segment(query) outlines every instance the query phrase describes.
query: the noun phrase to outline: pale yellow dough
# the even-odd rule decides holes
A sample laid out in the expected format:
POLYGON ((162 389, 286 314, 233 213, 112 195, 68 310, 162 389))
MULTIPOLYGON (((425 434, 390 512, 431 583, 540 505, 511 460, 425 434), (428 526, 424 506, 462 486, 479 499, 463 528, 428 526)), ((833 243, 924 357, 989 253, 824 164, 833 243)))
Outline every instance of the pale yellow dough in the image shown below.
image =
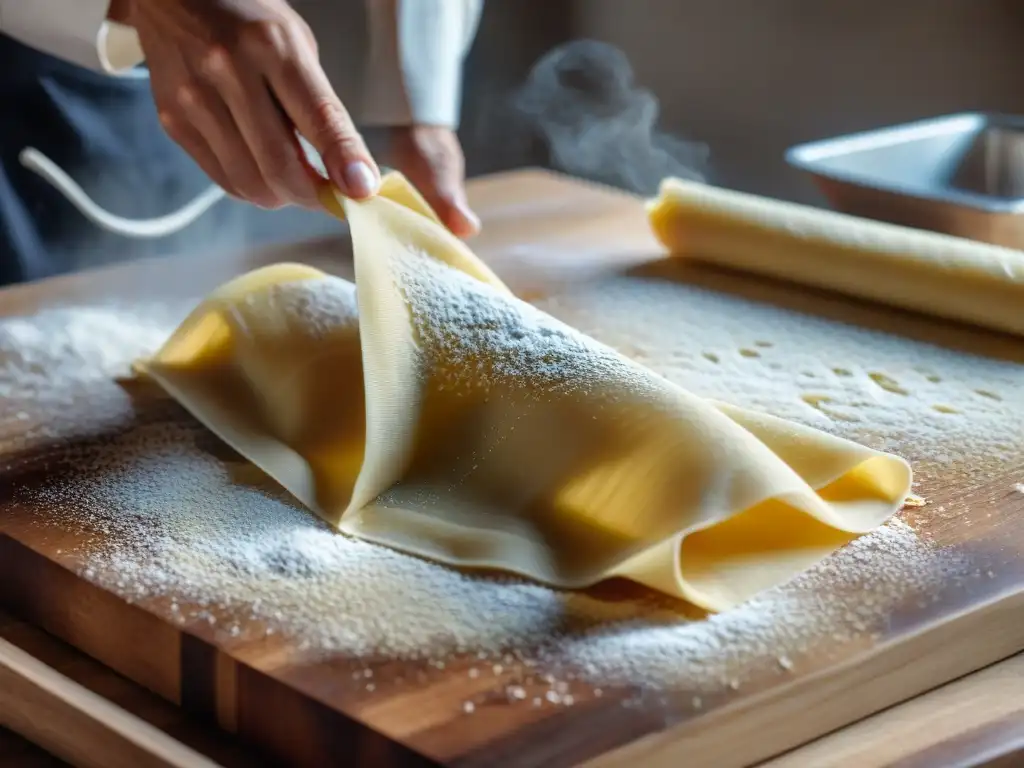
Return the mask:
POLYGON ((154 358, 138 366, 215 433, 342 532, 451 565, 507 570, 557 587, 580 588, 620 575, 715 611, 725 610, 811 566, 848 541, 880 525, 899 508, 910 489, 911 473, 905 461, 806 427, 697 397, 516 298, 466 246, 447 232, 401 176, 390 175, 381 196, 361 203, 337 198, 349 222, 355 249, 356 285, 305 266, 280 264, 244 275, 218 289, 195 310, 154 358))
POLYGON ((676 255, 923 313, 1013 334, 1024 335, 1024 252, 933 232, 914 229, 673 178, 663 179, 658 196, 648 206, 652 227, 659 240, 676 255))

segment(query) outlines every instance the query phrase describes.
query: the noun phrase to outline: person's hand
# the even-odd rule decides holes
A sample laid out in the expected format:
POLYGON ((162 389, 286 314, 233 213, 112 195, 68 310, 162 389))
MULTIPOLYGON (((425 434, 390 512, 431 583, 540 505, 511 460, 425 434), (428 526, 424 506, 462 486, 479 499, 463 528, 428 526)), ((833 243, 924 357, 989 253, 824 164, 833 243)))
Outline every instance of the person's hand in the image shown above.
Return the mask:
POLYGON ((285 0, 127 0, 127 21, 137 30, 150 72, 153 93, 164 128, 227 193, 268 209, 293 203, 318 208, 316 187, 318 176, 309 165, 294 134, 297 129, 320 153, 329 176, 345 195, 358 199, 372 196, 380 185, 380 172, 346 110, 335 93, 319 63, 316 41, 306 23, 285 0))
POLYGON ((464 184, 464 157, 457 135, 449 128, 426 125, 393 128, 390 139, 390 162, 398 170, 402 172, 427 200, 446 226, 456 235, 463 238, 475 235, 479 230, 481 224, 467 202, 464 184))

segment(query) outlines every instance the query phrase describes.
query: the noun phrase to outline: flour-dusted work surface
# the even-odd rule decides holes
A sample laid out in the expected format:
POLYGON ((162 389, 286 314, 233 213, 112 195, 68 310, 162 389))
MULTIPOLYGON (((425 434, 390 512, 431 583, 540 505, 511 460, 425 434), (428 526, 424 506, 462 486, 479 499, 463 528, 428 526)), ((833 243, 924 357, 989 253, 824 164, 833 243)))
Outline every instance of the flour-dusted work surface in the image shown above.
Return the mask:
POLYGON ((643 759, 646 764, 743 765, 765 758, 1024 648, 1024 442, 1024 343, 764 281, 702 269, 664 258, 634 197, 527 171, 475 181, 471 191, 487 232, 472 246, 519 295, 697 393, 763 410, 904 455, 915 463, 920 500, 881 530, 858 540, 810 572, 727 613, 712 617, 620 581, 585 592, 559 592, 514 578, 460 572, 337 535, 151 387, 121 379, 135 357, 153 352, 196 301, 223 279, 265 262, 302 259, 349 277, 348 247, 339 241, 209 263, 199 256, 72 277, 4 292, 0 325, 0 599, 13 609, 144 685, 293 762, 311 764, 567 765, 589 760, 608 766, 643 759))

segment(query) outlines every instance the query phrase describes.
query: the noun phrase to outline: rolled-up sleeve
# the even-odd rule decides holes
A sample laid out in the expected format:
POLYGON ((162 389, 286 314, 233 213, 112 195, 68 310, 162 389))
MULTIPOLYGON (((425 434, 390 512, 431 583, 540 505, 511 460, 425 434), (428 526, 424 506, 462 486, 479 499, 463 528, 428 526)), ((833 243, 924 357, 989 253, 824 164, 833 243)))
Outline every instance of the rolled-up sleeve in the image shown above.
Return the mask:
POLYGON ((38 50, 93 70, 115 74, 129 70, 143 61, 144 57, 137 35, 132 28, 106 20, 110 0, 0 0, 0 31, 38 50))
POLYGON ((476 33, 484 0, 367 0, 370 43, 361 122, 368 126, 425 124, 453 127, 458 125, 462 92, 462 66, 476 33))

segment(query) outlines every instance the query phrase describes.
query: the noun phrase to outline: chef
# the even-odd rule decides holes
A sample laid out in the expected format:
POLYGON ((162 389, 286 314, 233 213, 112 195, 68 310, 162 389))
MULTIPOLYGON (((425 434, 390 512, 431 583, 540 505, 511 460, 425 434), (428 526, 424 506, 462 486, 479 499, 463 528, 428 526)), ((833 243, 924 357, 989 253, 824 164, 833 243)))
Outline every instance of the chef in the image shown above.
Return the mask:
MULTIPOLYGON (((191 202, 212 182, 232 197, 265 209, 318 208, 312 168, 296 137, 297 132, 319 153, 325 171, 344 193, 357 199, 373 195, 380 184, 380 168, 356 126, 387 129, 390 165, 404 172, 429 200, 450 229, 461 237, 473 234, 479 225, 465 198, 463 156, 455 131, 460 107, 461 66, 478 24, 482 0, 321 0, 344 30, 313 28, 287 0, 0 0, 0 97, 0 284, 36 279, 112 257, 115 251, 137 256, 153 252, 153 243, 118 235, 118 221, 151 218, 191 202), (365 70, 355 102, 343 103, 320 61, 334 58, 343 72, 365 70), (60 176, 85 199, 76 212, 54 185, 60 176), (103 229, 79 214, 94 208, 93 222, 110 220, 103 229), (53 169, 49 181, 38 173, 40 165, 53 169)), ((218 221, 216 205, 208 214, 190 217, 177 239, 192 246, 228 235, 244 242, 250 225, 237 219, 218 221), (201 225, 210 236, 194 237, 201 225)), ((160 237, 164 253, 175 237, 160 237)))

